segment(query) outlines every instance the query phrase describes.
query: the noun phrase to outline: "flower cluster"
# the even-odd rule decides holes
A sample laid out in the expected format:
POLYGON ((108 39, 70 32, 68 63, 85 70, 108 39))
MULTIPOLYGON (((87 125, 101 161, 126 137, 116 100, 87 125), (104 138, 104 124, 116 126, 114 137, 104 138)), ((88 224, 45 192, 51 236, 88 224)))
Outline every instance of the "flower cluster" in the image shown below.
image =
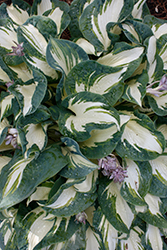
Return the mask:
POLYGON ((9 128, 8 130, 8 134, 5 139, 6 142, 4 143, 7 145, 11 144, 15 149, 18 148, 17 140, 18 134, 18 133, 17 129, 13 128, 9 128))
POLYGON ((101 158, 98 162, 99 167, 100 165, 100 169, 102 169, 102 173, 103 175, 108 177, 110 179, 114 179, 112 180, 116 183, 117 182, 122 183, 124 181, 125 177, 129 177, 127 175, 127 170, 124 170, 122 166, 120 164, 118 160, 114 154, 111 154, 103 158, 101 158))

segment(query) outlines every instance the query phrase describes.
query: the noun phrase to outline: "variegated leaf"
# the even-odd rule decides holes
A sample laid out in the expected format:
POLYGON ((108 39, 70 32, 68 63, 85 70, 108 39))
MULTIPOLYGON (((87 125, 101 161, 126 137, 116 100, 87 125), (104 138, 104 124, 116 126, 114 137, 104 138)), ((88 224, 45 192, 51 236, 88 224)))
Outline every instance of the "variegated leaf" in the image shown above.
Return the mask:
POLYGON ((94 193, 96 190, 97 181, 98 175, 98 171, 97 169, 87 175, 84 181, 78 184, 74 184, 74 188, 75 188, 77 192, 86 193, 94 193))
POLYGON ((148 82, 148 76, 146 72, 144 72, 139 76, 137 76, 132 78, 126 82, 124 93, 122 97, 126 100, 130 102, 134 103, 142 107, 142 101, 146 93, 146 86, 148 82))
POLYGON ((4 166, 8 164, 11 159, 11 157, 5 156, 0 156, 0 174, 1 172, 1 171, 4 166))
POLYGON ((94 212, 93 219, 93 226, 97 229, 99 230, 102 235, 103 243, 105 247, 106 250, 111 250, 116 249, 116 248, 118 241, 118 232, 109 222, 106 217, 102 212, 100 207, 94 212))
POLYGON ((33 194, 28 197, 27 202, 27 206, 28 206, 30 202, 34 201, 47 200, 48 198, 49 193, 54 184, 52 181, 45 181, 47 182, 43 182, 40 186, 38 186, 33 194))
POLYGON ((33 70, 33 78, 34 76, 33 82, 31 81, 30 83, 29 81, 23 84, 17 84, 17 82, 13 85, 10 88, 11 92, 15 95, 18 101, 24 116, 34 113, 37 109, 41 103, 45 95, 47 87, 47 80, 43 74, 36 70, 33 70))
POLYGON ((5 48, 8 52, 12 52, 12 46, 16 47, 14 46, 16 46, 15 42, 17 42, 17 34, 16 32, 11 25, 7 28, 6 28, 2 26, 0 28, 0 36, 1 38, 0 43, 0 47, 5 48))
POLYGON ((162 95, 158 96, 156 96, 152 94, 148 96, 147 95, 149 103, 151 107, 156 114, 160 116, 164 116, 167 115, 167 93, 166 90, 164 94, 162 91, 162 95))
POLYGON ((115 127, 115 132, 119 130, 119 118, 118 114, 115 109, 108 105, 108 103, 105 98, 97 94, 88 92, 84 91, 86 92, 81 92, 76 94, 70 95, 62 101, 62 106, 69 109, 65 113, 61 113, 58 122, 60 131, 64 136, 68 136, 78 141, 84 141, 89 138, 90 138, 91 134, 94 130, 100 130, 107 129, 115 127))
POLYGON ((167 191, 167 177, 166 173, 167 169, 167 155, 166 153, 162 155, 153 160, 150 161, 150 164, 152 168, 152 172, 153 176, 152 182, 150 188, 150 193, 157 196, 162 197, 166 197, 167 191))
POLYGON ((126 68, 114 68, 100 64, 95 61, 86 61, 78 64, 73 68, 67 76, 67 77, 64 84, 67 95, 76 93, 84 91, 100 94, 104 96, 109 101, 110 105, 111 105, 115 104, 122 94, 123 90, 123 81, 122 81, 124 73, 126 72, 126 68))
POLYGON ((4 118, 0 123, 0 145, 1 145, 6 137, 8 130, 8 129, 10 126, 9 122, 7 118, 4 118))
POLYGON ((150 164, 147 162, 135 162, 129 159, 126 159, 127 172, 127 176, 129 176, 124 179, 124 181, 120 191, 123 198, 128 202, 135 205, 146 205, 146 204, 143 197, 146 195, 149 190, 151 182, 152 176, 152 170, 150 164))
POLYGON ((135 0, 134 6, 133 7, 132 14, 133 18, 138 19, 142 19, 143 17, 144 8, 148 5, 146 5, 146 0, 135 0))
POLYGON ((146 115, 144 114, 140 114, 137 112, 135 112, 135 115, 132 115, 130 120, 125 124, 125 126, 121 139, 116 148, 117 153, 122 157, 127 157, 133 160, 142 161, 151 160, 163 153, 165 146, 165 140, 163 136, 160 132, 156 130, 153 123, 150 118, 146 115), (147 140, 144 139, 147 138, 147 140))
MULTIPOLYGON (((44 205, 44 209, 53 214, 56 216, 66 216, 64 217, 71 216, 77 214, 81 211, 85 210, 87 208, 93 203, 97 196, 97 194, 95 193, 88 193, 83 190, 80 190, 84 192, 77 192, 75 186, 77 184, 78 184, 82 183, 83 179, 73 180, 74 179, 69 179, 63 184, 59 187, 59 186, 62 181, 60 177, 55 183, 55 186, 59 185, 58 186, 58 190, 56 193, 52 193, 54 192, 54 186, 53 188, 53 192, 51 189, 50 194, 51 192, 52 196, 44 205)), ((77 188, 81 188, 81 186, 79 187, 77 188)))
POLYGON ((157 53, 157 41, 155 37, 156 36, 152 36, 148 38, 147 38, 145 42, 146 47, 147 45, 147 50, 146 55, 148 64, 147 67, 147 71, 149 78, 149 83, 151 83, 159 79, 162 75, 163 65, 162 60, 158 54, 157 53))
POLYGON ((98 198, 100 206, 102 210, 102 211, 111 225, 116 229, 121 232, 129 233, 128 232, 128 231, 134 218, 134 215, 131 210, 127 203, 123 198, 120 193, 120 191, 121 185, 112 181, 109 181, 105 178, 104 178, 100 180, 100 182, 98 192, 98 198))
POLYGON ((27 24, 29 25, 23 25, 18 27, 17 32, 19 43, 25 43, 26 45, 24 49, 25 57, 26 61, 29 65, 34 67, 42 71, 45 75, 50 77, 54 79, 58 77, 57 72, 49 66, 47 62, 46 61, 46 51, 47 43, 45 39, 38 29, 31 24, 27 24))
POLYGON ((85 156, 91 159, 99 159, 104 157, 109 154, 116 148, 117 144, 120 140, 122 135, 122 131, 119 131, 119 130, 116 124, 112 124, 114 125, 110 127, 105 129, 95 129, 90 132, 90 138, 87 139, 83 142, 81 142, 79 143, 81 151, 85 156))
POLYGON ((146 242, 150 247, 151 245, 152 250, 157 250, 155 249, 162 250, 163 250, 163 244, 159 228, 156 227, 152 225, 148 224, 147 228, 146 237, 146 242))
POLYGON ((128 239, 123 240, 122 238, 120 242, 121 248, 122 249, 137 250, 141 249, 139 250, 144 250, 145 248, 143 247, 141 238, 144 233, 137 225, 135 228, 134 226, 134 228, 130 230, 130 233, 128 239))
POLYGON ((109 39, 106 28, 107 24, 112 23, 110 22, 115 23, 119 22, 123 20, 131 13, 133 6, 133 1, 115 0, 110 1, 108 0, 95 0, 85 8, 79 20, 79 24, 81 32, 88 41, 95 46, 97 51, 106 51, 109 47, 110 46, 112 41, 109 39))
POLYGON ((167 139, 167 124, 163 124, 159 126, 157 130, 160 131, 164 136, 166 141, 167 139))
POLYGON ((162 202, 161 201, 159 197, 157 196, 152 195, 148 193, 144 198, 144 199, 147 204, 147 206, 135 206, 135 209, 138 214, 139 217, 149 224, 150 224, 157 227, 162 228, 166 228, 167 226, 167 222, 165 218, 161 213, 160 210, 160 206, 162 202))
POLYGON ((144 48, 145 47, 139 46, 132 46, 124 42, 120 42, 115 44, 113 51, 104 56, 99 58, 97 61, 98 62, 101 64, 112 67, 124 67, 125 70, 126 68, 126 72, 124 75, 124 79, 125 79, 129 78, 138 67, 140 64, 143 56, 144 48))
MULTIPOLYGON (((71 35, 72 39, 79 38, 83 37, 79 27, 79 21, 81 14, 82 16, 83 11, 87 6, 93 2, 93 0, 75 0, 75 2, 72 2, 70 8, 69 14, 71 19, 71 21, 69 25, 71 35), (80 6, 78 9, 78 5, 80 6)), ((90 46, 95 47, 91 44, 90 42, 90 46)))
POLYGON ((17 6, 14 6, 13 3, 11 5, 7 6, 6 10, 7 10, 8 15, 12 20, 12 21, 18 25, 21 25, 26 22, 26 21, 29 17, 29 16, 28 12, 22 9, 17 6))
POLYGON ((46 55, 48 64, 54 69, 59 71, 67 75, 73 67, 77 64, 82 61, 88 60, 89 59, 85 51, 76 44, 70 41, 66 40, 62 40, 51 38, 48 44, 47 49, 46 55))
MULTIPOLYGON (((57 35, 60 36, 63 31, 68 25, 70 21, 69 15, 68 14, 69 8, 68 4, 60 2, 61 1, 40 0, 42 1, 34 1, 33 4, 32 9, 32 13, 38 16, 42 16, 42 17, 46 16, 51 19, 53 20, 56 25, 57 35)), ((47 31, 47 27, 46 25, 46 29, 47 31)))
POLYGON ((67 163, 66 159, 62 156, 60 148, 57 145, 53 144, 39 155, 37 159, 33 159, 34 155, 30 155, 28 159, 24 159, 22 155, 16 155, 18 154, 17 150, 15 157, 4 167, 2 169, 0 176, 0 191, 1 189, 0 198, 0 208, 3 209, 11 206, 20 202, 29 196, 40 183, 52 177, 64 167, 67 163))
POLYGON ((85 249, 86 241, 86 229, 85 225, 77 224, 74 217, 70 217, 64 218, 58 217, 54 227, 34 249, 35 250, 48 249, 60 249, 77 250, 81 248, 85 249), (45 247, 46 248, 41 248, 41 247, 45 247), (44 246, 48 246, 47 248, 44 246))
POLYGON ((62 151, 64 155, 69 157, 70 162, 65 168, 64 167, 60 173, 60 175, 65 177, 68 178, 81 178, 87 175, 99 167, 99 166, 95 164, 89 160, 80 152, 79 145, 75 141, 70 138, 66 137, 65 137, 60 140, 67 146, 62 148, 62 151))
POLYGON ((83 38, 78 38, 80 39, 76 40, 76 44, 80 46, 88 55, 95 55, 100 56, 101 52, 97 53, 96 54, 95 48, 92 44, 85 39, 83 38))
MULTIPOLYGON (((5 93, 5 95, 1 100, 0 105, 1 117, 0 115, 1 120, 6 116, 8 116, 8 112, 10 112, 12 108, 12 101, 14 97, 14 95, 8 93, 7 96, 5 93)), ((1 95, 2 97, 2 92, 1 95)))
MULTIPOLYGON (((153 34, 151 28, 147 25, 141 22, 134 20, 130 20, 123 22, 121 26, 123 29, 123 31, 127 38, 133 43, 138 44, 142 44, 146 38, 152 36, 153 34)), ((142 5, 141 3, 140 8, 142 5)), ((140 2, 142 0, 138 1, 140 2)), ((144 5, 144 2, 143 3, 144 5)), ((135 9, 135 6, 134 7, 135 9)))
POLYGON ((100 237, 96 232, 91 229, 91 227, 88 227, 88 228, 86 232, 86 245, 85 250, 96 249, 100 249, 100 241, 101 241, 100 237))

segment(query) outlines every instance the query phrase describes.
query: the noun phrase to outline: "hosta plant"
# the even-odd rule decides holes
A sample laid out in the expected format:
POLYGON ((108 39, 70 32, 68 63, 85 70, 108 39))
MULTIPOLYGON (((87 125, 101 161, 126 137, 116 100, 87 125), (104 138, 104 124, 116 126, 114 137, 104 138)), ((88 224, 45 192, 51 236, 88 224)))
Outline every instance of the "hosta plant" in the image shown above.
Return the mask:
POLYGON ((0 7, 0 136, 0 225, 1 237, 0 246, 2 250, 99 250, 145 250, 160 250, 167 249, 164 239, 167 235, 167 150, 166 146, 167 134, 167 22, 156 18, 150 15, 145 0, 74 0, 70 7, 67 3, 57 0, 34 0, 32 7, 22 0, 13 0, 9 7, 4 2, 0 7), (61 39, 67 28, 71 35, 69 40, 61 39))

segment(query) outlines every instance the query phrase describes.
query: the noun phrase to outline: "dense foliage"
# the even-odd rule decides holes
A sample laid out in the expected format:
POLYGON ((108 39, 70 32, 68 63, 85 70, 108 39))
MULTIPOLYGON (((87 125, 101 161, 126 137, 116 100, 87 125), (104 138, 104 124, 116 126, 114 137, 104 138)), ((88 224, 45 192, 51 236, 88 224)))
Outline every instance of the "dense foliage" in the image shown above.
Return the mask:
POLYGON ((0 105, 0 229, 4 239, 0 245, 1 249, 14 250, 54 250, 99 250, 138 250, 147 249, 160 250, 167 249, 163 239, 167 234, 167 222, 165 214, 167 210, 167 150, 166 146, 167 132, 167 22, 151 16, 144 0, 74 0, 70 6, 64 2, 56 0, 35 0, 32 7, 21 0, 13 0, 11 5, 1 4, 0 9, 0 84, 1 90, 0 105), (71 40, 60 39, 65 29, 70 29, 71 40))

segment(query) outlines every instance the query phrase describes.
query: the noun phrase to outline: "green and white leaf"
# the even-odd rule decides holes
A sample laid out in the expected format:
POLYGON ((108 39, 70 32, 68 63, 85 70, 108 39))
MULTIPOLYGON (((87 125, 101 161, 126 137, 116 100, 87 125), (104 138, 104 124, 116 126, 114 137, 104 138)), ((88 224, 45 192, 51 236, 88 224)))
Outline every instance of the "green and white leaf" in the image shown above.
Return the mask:
POLYGON ((22 63, 16 66, 9 66, 10 69, 14 71, 17 75, 17 78, 19 78, 24 82, 25 82, 32 79, 33 77, 33 71, 31 71, 25 63, 22 63))
POLYGON ((147 226, 146 239, 146 243, 154 250, 158 249, 159 250, 163 250, 163 244, 159 228, 156 227, 152 225, 148 224, 147 226))
POLYGON ((7 113, 11 110, 12 106, 12 101, 14 97, 12 94, 10 94, 6 95, 1 101, 0 104, 1 116, 1 120, 4 118, 7 113))
POLYGON ((126 249, 128 246, 128 249, 133 250, 144 250, 144 248, 142 244, 141 238, 144 233, 137 225, 135 228, 134 226, 134 228, 130 230, 130 233, 128 239, 121 239, 120 243, 121 247, 121 249, 126 249))
POLYGON ((44 0, 40 0, 42 1, 34 1, 33 4, 32 10, 33 14, 37 15, 38 16, 46 16, 54 21, 56 25, 57 29, 57 35, 59 35, 60 36, 63 31, 68 25, 70 21, 69 14, 68 16, 69 7, 66 3, 62 3, 62 2, 55 0, 57 1, 44 0))
MULTIPOLYGON (((82 179, 75 180, 71 179, 68 179, 65 184, 62 184, 58 190, 44 205, 44 209, 53 214, 56 216, 66 216, 64 217, 71 216, 77 214, 81 211, 83 211, 87 208, 93 203, 97 196, 97 193, 77 192, 76 189, 74 185, 83 181, 82 179)), ((60 181, 59 179, 57 182, 60 181)))
POLYGON ((11 159, 11 157, 5 156, 0 156, 0 174, 1 172, 1 171, 4 166, 8 164, 11 159))
POLYGON ((143 17, 143 9, 144 5, 146 2, 146 0, 138 0, 136 1, 135 2, 135 3, 133 7, 132 14, 133 18, 138 19, 142 19, 143 17))
POLYGON ((126 72, 124 75, 124 79, 125 79, 129 78, 138 67, 140 64, 143 56, 144 51, 144 47, 140 46, 132 46, 124 42, 118 42, 120 43, 116 43, 114 47, 112 52, 108 53, 108 54, 101 57, 97 60, 97 62, 103 65, 109 66, 112 67, 124 67, 125 70, 126 68, 126 72))
POLYGON ((150 164, 147 162, 135 162, 129 159, 125 159, 127 168, 127 176, 129 176, 125 178, 122 186, 120 192, 123 198, 128 202, 132 204, 140 206, 141 205, 146 205, 146 204, 143 197, 148 193, 150 187, 152 176, 152 170, 150 164))
POLYGON ((80 248, 85 248, 86 229, 85 225, 80 225, 75 222, 75 217, 70 217, 64 218, 59 217, 55 218, 57 219, 55 224, 52 229, 44 238, 34 249, 35 250, 47 249, 41 247, 47 247, 48 250, 55 249, 62 249, 77 250, 80 248))
POLYGON ((54 184, 52 181, 45 181, 47 182, 43 182, 40 186, 38 186, 33 194, 28 197, 27 202, 27 206, 28 206, 30 202, 35 201, 43 200, 47 200, 48 198, 49 193, 54 184))
POLYGON ((94 249, 100 249, 101 246, 100 243, 101 240, 99 235, 94 231, 90 228, 92 227, 88 227, 87 231, 86 232, 86 246, 85 250, 94 249))
POLYGON ((95 61, 85 61, 76 65, 68 74, 64 84, 67 95, 76 93, 84 91, 100 94, 104 96, 109 101, 110 105, 111 105, 115 104, 122 94, 124 85, 123 82, 123 76, 126 71, 126 68, 114 68, 100 64, 95 61))
POLYGON ((106 178, 100 179, 98 194, 98 200, 102 211, 111 225, 116 229, 121 232, 128 233, 132 222, 134 218, 134 215, 131 210, 127 203, 123 198, 120 193, 120 188, 121 188, 120 184, 109 181, 106 178))
POLYGON ((166 173, 167 165, 166 161, 167 159, 167 155, 165 154, 163 154, 155 159, 150 161, 150 164, 152 168, 152 171, 153 177, 150 189, 150 193, 153 195, 155 195, 161 197, 166 197, 167 189, 167 177, 166 173))
POLYGON ((58 122, 59 127, 61 132, 64 136, 68 136, 78 141, 84 141, 91 137, 91 131, 96 130, 101 130, 116 126, 116 130, 119 131, 119 118, 118 114, 115 109, 109 106, 105 98, 97 94, 88 92, 80 92, 76 94, 70 95, 66 98, 61 103, 63 107, 68 109, 66 113, 61 113, 58 122))
POLYGON ((97 181, 98 175, 98 171, 97 169, 87 175, 84 181, 78 184, 74 184, 74 188, 75 188, 77 192, 86 193, 94 193, 96 190, 97 181))
POLYGON ((22 155, 15 156, 2 170, 0 176, 0 191, 1 189, 0 198, 0 209, 4 209, 20 202, 29 196, 39 184, 55 175, 57 173, 68 163, 61 153, 61 149, 57 145, 53 144, 39 155, 37 159, 33 159, 35 155, 30 155, 29 159, 24 159, 22 155))
POLYGON ((10 126, 9 122, 7 118, 4 118, 0 123, 0 145, 1 145, 6 137, 8 130, 8 129, 10 126))
MULTIPOLYGON (((141 22, 134 20, 129 20, 122 23, 121 26, 123 29, 123 31, 126 36, 132 43, 137 44, 143 44, 144 40, 148 37, 152 36, 153 34, 151 28, 147 25, 141 22)), ((141 3, 140 7, 142 5, 141 3)), ((135 6, 134 7, 135 9, 135 6)))
POLYGON ((146 115, 135 112, 135 114, 131 116, 131 118, 125 125, 123 133, 121 139, 122 140, 118 142, 116 149, 117 153, 122 157, 127 157, 130 159, 140 161, 152 160, 158 156, 163 153, 165 146, 164 142, 165 142, 163 135, 160 132, 156 130, 153 123, 150 118, 146 115), (147 140, 144 139, 147 138, 147 140))
POLYGON ((47 61, 51 68, 52 67, 54 69, 59 71, 67 75, 74 66, 82 61, 89 60, 88 56, 84 50, 76 44, 74 42, 66 40, 62 40, 51 38, 48 44, 46 54, 47 61))
POLYGON ((155 37, 156 36, 152 36, 148 38, 147 38, 145 42, 146 47, 147 45, 147 50, 146 55, 148 64, 147 65, 147 72, 149 77, 149 81, 147 82, 151 83, 157 80, 159 80, 160 77, 162 77, 163 64, 162 60, 158 54, 157 53, 157 48, 156 50, 157 45, 157 41, 155 37))
POLYGON ((15 5, 14 7, 13 3, 10 4, 10 5, 6 7, 6 8, 8 15, 12 20, 15 24, 20 25, 21 25, 26 22, 26 21, 29 17, 29 13, 28 15, 27 11, 24 10, 15 5))
POLYGON ((148 77, 147 73, 143 72, 140 76, 137 76, 132 78, 126 82, 124 93, 122 97, 126 100, 130 102, 134 103, 142 107, 142 101, 146 93, 146 86, 148 82, 148 77))
POLYGON ((17 45, 13 41, 18 42, 17 38, 17 34, 13 27, 11 25, 9 26, 8 27, 8 28, 1 26, 0 27, 0 36, 1 38, 0 43, 0 47, 5 48, 8 52, 12 52, 12 46, 16 47, 15 46, 17 45))
POLYGON ((163 94, 158 97, 154 95, 149 95, 148 98, 149 103, 151 107, 156 114, 160 116, 164 116, 167 115, 167 93, 165 90, 165 93, 161 93, 163 94))
POLYGON ((29 65, 34 67, 42 71, 45 75, 50 77, 54 79, 58 77, 57 72, 50 67, 46 61, 46 52, 47 42, 44 37, 39 31, 38 29, 31 24, 27 24, 29 25, 23 25, 18 27, 17 32, 18 39, 19 43, 25 43, 26 45, 24 48, 25 57, 26 61, 29 65))
POLYGON ((95 48, 92 44, 85 39, 81 37, 82 38, 77 39, 75 43, 81 47, 87 54, 91 55, 95 55, 100 56, 101 52, 97 53, 96 54, 95 48))
POLYGON ((111 250, 116 249, 116 248, 118 241, 118 232, 109 222, 105 216, 102 212, 100 206, 95 212, 93 218, 93 224, 95 228, 99 228, 98 229, 102 235, 103 242, 106 250, 111 250))
POLYGON ((122 131, 119 131, 119 130, 116 124, 106 129, 95 129, 90 132, 90 138, 87 139, 83 142, 81 142, 79 143, 81 151, 85 156, 91 159, 99 159, 104 157, 109 154, 116 148, 117 144, 120 140, 122 135, 122 131))
POLYGON ((163 216, 160 211, 160 206, 162 202, 161 201, 159 197, 157 196, 152 195, 148 193, 144 198, 144 199, 147 204, 147 206, 135 206, 135 209, 138 214, 139 217, 147 223, 160 228, 166 228, 167 226, 167 222, 165 218, 163 216))
POLYGON ((95 164, 86 158, 80 151, 79 145, 73 139, 66 137, 65 137, 61 139, 62 141, 66 146, 67 147, 62 147, 63 156, 64 155, 69 157, 70 164, 69 162, 67 166, 65 166, 60 173, 61 176, 68 178, 81 178, 88 175, 90 173, 99 167, 99 166, 95 164))
MULTIPOLYGON (((165 124, 163 124, 159 126, 157 130, 160 131, 164 136, 166 141, 167 139, 167 125, 165 124)), ((165 151, 166 153, 166 150, 165 151)))
POLYGON ((79 24, 80 30, 84 36, 89 42, 95 46, 97 52, 105 51, 110 47, 111 43, 111 41, 108 36, 106 29, 107 24, 111 23, 116 23, 121 21, 125 19, 131 13, 133 6, 133 1, 115 0, 110 1, 108 0, 95 0, 85 8, 79 20, 79 24))
POLYGON ((55 220, 54 216, 50 216, 53 218, 49 219, 49 215, 46 216, 46 212, 40 207, 38 207, 34 209, 25 216, 21 222, 23 226, 22 230, 24 231, 22 232, 17 232, 21 234, 19 235, 18 233, 18 239, 20 242, 21 247, 25 246, 22 244, 24 244, 30 249, 34 249, 37 244, 43 240, 43 239, 47 234, 53 227, 55 222, 55 220), (20 237, 23 237, 23 232, 27 239, 27 240, 22 241, 24 240, 20 237))
POLYGON ((43 74, 36 70, 33 70, 33 74, 34 80, 33 78, 33 83, 30 83, 29 81, 23 84, 17 84, 17 82, 10 88, 11 92, 15 95, 18 101, 24 116, 34 113, 37 109, 41 103, 45 95, 47 87, 47 80, 43 74))
MULTIPOLYGON (((71 19, 71 21, 69 25, 70 32, 72 39, 79 38, 83 37, 79 27, 79 20, 81 16, 83 11, 87 6, 93 2, 93 0, 75 0, 75 2, 72 2, 70 8, 69 14, 71 19), (78 7, 79 5, 79 9, 78 7)), ((90 42, 90 46, 95 47, 91 44, 90 42)), ((84 40, 86 41, 85 38, 84 40)))

